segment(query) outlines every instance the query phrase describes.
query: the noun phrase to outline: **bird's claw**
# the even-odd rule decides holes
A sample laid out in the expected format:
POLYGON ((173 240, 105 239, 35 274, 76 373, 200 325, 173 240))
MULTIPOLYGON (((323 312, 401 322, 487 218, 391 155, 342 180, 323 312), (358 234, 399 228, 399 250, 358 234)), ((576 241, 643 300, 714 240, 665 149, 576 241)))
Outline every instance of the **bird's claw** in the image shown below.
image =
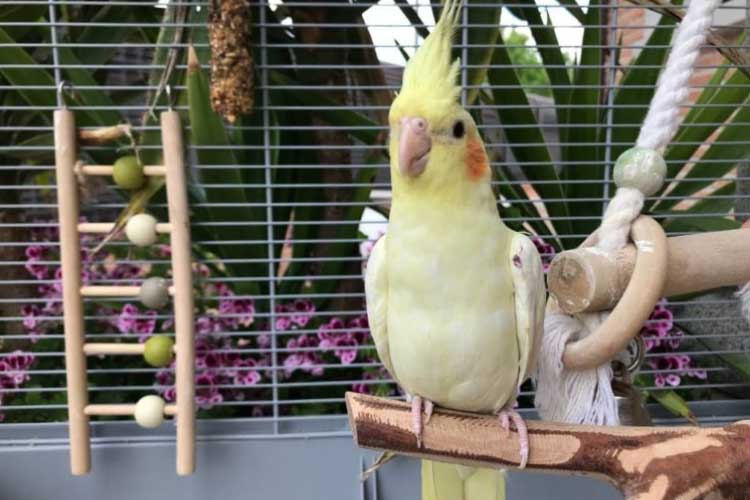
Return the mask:
POLYGON ((502 427, 506 433, 506 438, 510 432, 510 422, 512 421, 518 434, 520 457, 520 463, 519 468, 524 469, 528 462, 529 452, 528 432, 526 423, 518 413, 512 410, 503 410, 497 414, 502 427))
POLYGON ((422 444, 422 438, 424 425, 428 423, 433 413, 434 405, 431 401, 427 400, 415 395, 412 397, 411 404, 412 430, 416 437, 417 441, 417 448, 421 448, 422 444), (422 414, 424 408, 424 421, 422 414))

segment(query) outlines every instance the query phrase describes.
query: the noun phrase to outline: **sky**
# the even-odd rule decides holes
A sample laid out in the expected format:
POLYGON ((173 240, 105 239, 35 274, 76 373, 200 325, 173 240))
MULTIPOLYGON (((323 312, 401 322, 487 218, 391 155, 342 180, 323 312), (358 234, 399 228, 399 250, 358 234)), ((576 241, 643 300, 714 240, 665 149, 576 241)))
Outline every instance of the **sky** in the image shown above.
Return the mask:
MULTIPOLYGON (((377 6, 373 6, 364 13, 364 20, 371 26, 370 30, 379 58, 384 62, 403 65, 404 59, 393 40, 397 41, 400 45, 405 46, 408 53, 413 53, 413 48, 418 41, 418 37, 408 21, 398 8, 394 7, 394 0, 380 0, 377 6)), ((541 6, 550 6, 541 13, 545 19, 548 14, 556 28, 556 33, 560 44, 566 47, 562 49, 573 57, 577 56, 583 33, 579 23, 571 15, 554 0, 537 0, 537 4, 541 6)), ((530 45, 534 43, 524 22, 514 17, 507 9, 503 9, 501 16, 501 25, 509 29, 512 27, 529 36, 530 45)), ((434 19, 429 4, 429 0, 408 0, 410 4, 415 6, 421 18, 428 24, 434 24, 434 19)), ((588 0, 578 0, 579 5, 584 6, 588 5, 588 0)))

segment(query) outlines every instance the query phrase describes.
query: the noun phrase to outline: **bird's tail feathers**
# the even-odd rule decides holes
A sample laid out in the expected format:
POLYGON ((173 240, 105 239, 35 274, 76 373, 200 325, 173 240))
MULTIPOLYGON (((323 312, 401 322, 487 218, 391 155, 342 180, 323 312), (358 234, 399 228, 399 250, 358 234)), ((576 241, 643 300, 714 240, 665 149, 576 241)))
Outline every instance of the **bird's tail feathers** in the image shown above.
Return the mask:
POLYGON ((495 469, 473 468, 446 463, 422 460, 422 500, 505 500, 505 471, 495 469))

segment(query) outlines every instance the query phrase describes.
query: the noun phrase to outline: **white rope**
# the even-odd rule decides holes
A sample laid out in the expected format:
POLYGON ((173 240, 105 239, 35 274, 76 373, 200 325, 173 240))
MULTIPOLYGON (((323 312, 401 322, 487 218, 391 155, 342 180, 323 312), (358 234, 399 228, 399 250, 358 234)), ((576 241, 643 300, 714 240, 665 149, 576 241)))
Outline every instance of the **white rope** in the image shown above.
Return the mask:
POLYGON ((640 147, 645 147, 659 151, 670 141, 679 124, 679 114, 680 106, 689 95, 688 83, 694 65, 712 22, 713 13, 721 2, 720 0, 692 0, 674 38, 667 64, 657 83, 657 88, 636 143, 640 147))
MULTIPOLYGON (((545 329, 536 376, 537 388, 535 404, 542 418, 573 423, 585 423, 603 425, 619 425, 616 400, 611 387, 612 371, 610 363, 590 370, 566 370, 561 362, 566 343, 588 336, 600 326, 609 314, 605 313, 586 313, 574 316, 557 313, 548 313, 545 319, 545 329)), ((680 106, 688 95, 688 83, 693 67, 712 21, 713 13, 721 0, 692 0, 675 36, 666 66, 658 81, 657 88, 635 146, 662 151, 677 130, 680 106)), ((641 214, 645 195, 637 189, 620 186, 609 204, 597 233, 596 247, 607 252, 615 252, 627 243, 632 222, 641 214)), ((747 313, 750 313, 750 285, 743 289, 747 313)))
POLYGON ((750 322, 750 283, 747 283, 736 293, 740 300, 740 305, 742 314, 746 321, 750 322))

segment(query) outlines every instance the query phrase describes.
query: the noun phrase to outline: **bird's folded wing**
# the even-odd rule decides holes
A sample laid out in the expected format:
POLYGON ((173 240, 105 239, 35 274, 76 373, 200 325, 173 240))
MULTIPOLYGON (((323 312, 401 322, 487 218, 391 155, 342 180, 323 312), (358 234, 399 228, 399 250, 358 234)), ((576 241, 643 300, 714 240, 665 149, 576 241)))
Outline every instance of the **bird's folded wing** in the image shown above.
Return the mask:
POLYGON ((514 289, 516 327, 519 349, 519 385, 531 375, 534 369, 543 333, 544 314, 546 299, 546 294, 543 269, 540 256, 533 242, 526 236, 520 233, 515 235, 511 245, 511 271, 514 289))
POLYGON ((376 243, 369 257, 365 277, 365 287, 368 319, 371 335, 373 339, 380 359, 390 374, 395 378, 390 356, 387 327, 387 302, 388 294, 385 244, 386 236, 382 236, 376 243))

